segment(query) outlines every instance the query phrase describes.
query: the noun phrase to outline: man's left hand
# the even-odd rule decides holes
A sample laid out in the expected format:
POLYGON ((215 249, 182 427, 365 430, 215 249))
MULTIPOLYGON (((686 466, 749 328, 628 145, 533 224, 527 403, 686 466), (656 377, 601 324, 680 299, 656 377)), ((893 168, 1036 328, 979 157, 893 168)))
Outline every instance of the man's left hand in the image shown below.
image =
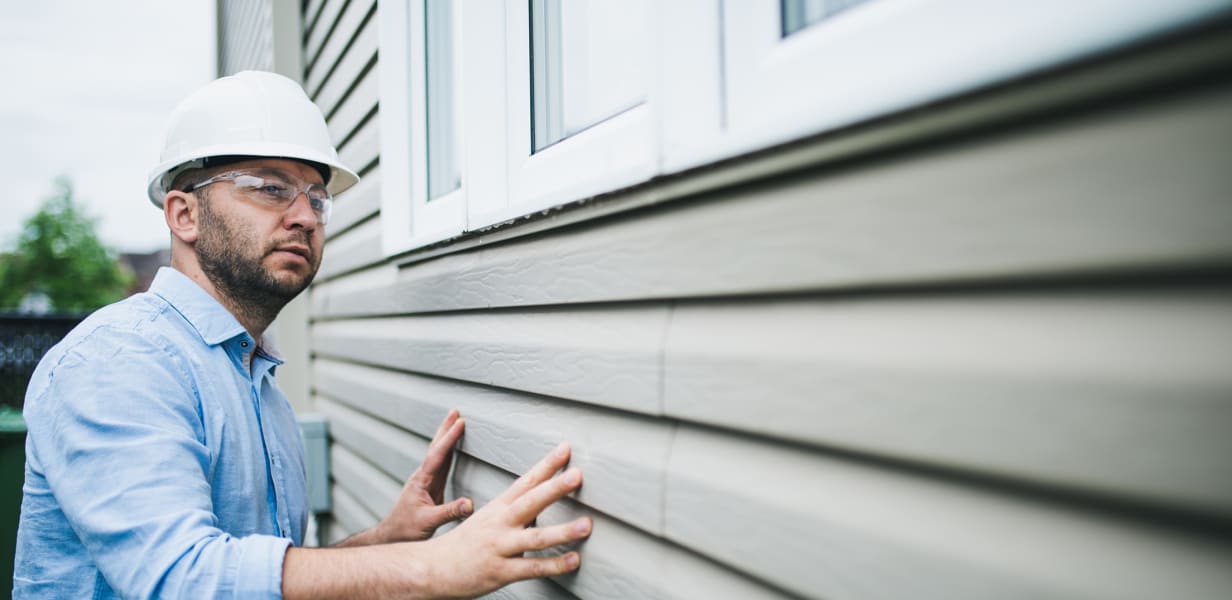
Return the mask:
POLYGON ((465 423, 454 408, 448 414, 437 430, 421 464, 409 477, 389 514, 374 528, 360 533, 338 544, 340 546, 353 546, 406 541, 417 541, 429 539, 441 525, 468 517, 474 510, 473 502, 465 497, 443 504, 445 486, 452 463, 454 447, 462 435, 465 423))

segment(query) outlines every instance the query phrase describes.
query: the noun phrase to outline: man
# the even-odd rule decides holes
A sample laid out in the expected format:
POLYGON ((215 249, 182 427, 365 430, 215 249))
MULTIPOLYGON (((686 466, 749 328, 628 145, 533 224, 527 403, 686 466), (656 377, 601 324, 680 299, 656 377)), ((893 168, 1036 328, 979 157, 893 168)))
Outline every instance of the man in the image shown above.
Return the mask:
POLYGON ((96 311, 45 356, 32 378, 26 395, 27 467, 15 569, 15 598, 209 597, 272 598, 456 597, 483 594, 516 580, 565 573, 579 567, 576 551, 552 557, 523 557, 523 553, 585 539, 592 528, 588 518, 550 527, 529 527, 544 508, 580 486, 582 476, 575 468, 554 476, 568 461, 569 449, 563 444, 480 511, 467 498, 441 504, 453 449, 465 426, 455 410, 445 418, 418 470, 409 478, 393 510, 380 524, 331 548, 301 548, 307 513, 303 453, 292 411, 272 378, 281 358, 262 334, 283 306, 309 285, 318 268, 333 196, 359 181, 357 176, 339 162, 320 113, 293 81, 270 73, 247 72, 215 81, 185 100, 173 113, 160 166, 152 173, 148 195, 162 210, 171 233, 172 267, 160 270, 149 291, 96 311), (440 524, 469 517, 444 536, 431 537, 440 524))

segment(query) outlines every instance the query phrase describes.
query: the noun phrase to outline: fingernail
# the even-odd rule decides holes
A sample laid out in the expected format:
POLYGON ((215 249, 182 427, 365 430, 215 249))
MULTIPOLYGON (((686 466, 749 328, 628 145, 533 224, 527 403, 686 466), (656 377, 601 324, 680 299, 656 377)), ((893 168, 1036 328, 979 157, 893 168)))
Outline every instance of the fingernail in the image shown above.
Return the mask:
POLYGON ((474 504, 472 500, 466 499, 463 507, 462 508, 462 512, 465 517, 472 514, 474 510, 474 504))
POLYGON ((579 483, 581 480, 581 471, 576 468, 570 468, 564 475, 564 480, 566 484, 573 485, 579 483))
POLYGON ((571 552, 564 556, 565 563, 568 569, 576 569, 580 562, 580 558, 577 553, 571 552))
POLYGON ((576 534, 585 535, 590 531, 591 527, 591 523, 589 519, 581 519, 574 523, 573 528, 576 534))
POLYGON ((558 445, 554 451, 554 454, 559 457, 563 457, 567 455, 569 450, 568 442, 563 442, 558 445))

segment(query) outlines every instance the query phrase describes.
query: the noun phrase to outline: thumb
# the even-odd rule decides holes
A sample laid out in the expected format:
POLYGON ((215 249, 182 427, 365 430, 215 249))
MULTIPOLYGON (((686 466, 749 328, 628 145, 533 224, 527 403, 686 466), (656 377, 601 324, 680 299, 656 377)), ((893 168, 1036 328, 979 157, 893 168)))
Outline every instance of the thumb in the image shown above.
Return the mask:
POLYGON ((434 522, 434 527, 442 525, 449 522, 463 519, 471 515, 474 511, 474 505, 472 500, 464 497, 436 507, 432 514, 432 518, 434 522))

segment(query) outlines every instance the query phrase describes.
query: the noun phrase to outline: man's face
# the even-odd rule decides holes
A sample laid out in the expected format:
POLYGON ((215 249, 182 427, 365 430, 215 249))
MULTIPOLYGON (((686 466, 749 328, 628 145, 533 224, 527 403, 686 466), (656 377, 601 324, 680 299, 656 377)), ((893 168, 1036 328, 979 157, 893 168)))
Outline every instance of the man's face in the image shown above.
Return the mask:
MULTIPOLYGON (((260 204, 238 192, 231 182, 221 182, 210 186, 207 198, 200 205, 199 236, 195 246, 201 268, 214 285, 237 302, 255 307, 277 303, 278 308, 291 300, 310 284, 320 264, 324 236, 323 228, 304 195, 299 195, 285 210, 260 204)), ((219 172, 242 171, 280 176, 289 181, 307 183, 323 183, 316 169, 295 161, 280 159, 262 159, 228 165, 219 172)))

